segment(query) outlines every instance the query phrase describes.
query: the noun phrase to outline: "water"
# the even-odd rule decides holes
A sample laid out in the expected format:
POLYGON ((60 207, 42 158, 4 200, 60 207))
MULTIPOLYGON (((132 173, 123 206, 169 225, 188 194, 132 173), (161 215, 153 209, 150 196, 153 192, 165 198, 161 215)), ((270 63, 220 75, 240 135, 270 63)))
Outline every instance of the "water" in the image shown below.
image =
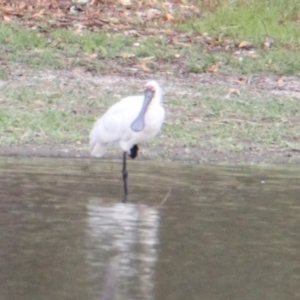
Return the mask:
POLYGON ((0 300, 66 299, 105 300, 114 299, 141 300, 246 299, 300 299, 300 169, 283 167, 219 167, 185 164, 130 161, 128 165, 129 175, 128 181, 129 191, 128 203, 122 204, 121 162, 101 160, 31 159, 1 158, 0 163, 0 300))

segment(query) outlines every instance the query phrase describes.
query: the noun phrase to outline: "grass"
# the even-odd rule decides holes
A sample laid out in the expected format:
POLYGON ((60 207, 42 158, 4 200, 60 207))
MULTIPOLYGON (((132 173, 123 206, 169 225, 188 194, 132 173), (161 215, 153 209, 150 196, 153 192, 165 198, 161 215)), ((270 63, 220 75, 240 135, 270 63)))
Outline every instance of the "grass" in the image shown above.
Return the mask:
POLYGON ((190 147, 205 147, 209 146, 213 149, 236 151, 240 151, 250 148, 265 149, 275 147, 280 147, 284 148, 291 140, 299 140, 297 116, 299 115, 299 111, 297 107, 297 100, 289 97, 273 96, 266 94, 251 96, 245 90, 243 95, 237 96, 232 96, 229 100, 224 96, 225 92, 225 86, 219 88, 217 84, 208 90, 201 91, 201 97, 199 97, 199 91, 193 89, 187 97, 182 99, 182 103, 178 104, 174 98, 170 100, 170 110, 172 113, 172 118, 165 127, 165 135, 172 139, 190 147), (177 108, 182 105, 187 108, 185 115, 177 108))
POLYGON ((53 143, 76 142, 80 139, 81 135, 77 132, 76 123, 81 122, 80 118, 72 116, 70 113, 65 113, 54 110, 34 111, 36 112, 28 111, 20 111, 12 110, 4 111, 1 109, 0 113, 1 127, 0 125, 1 135, 0 142, 2 145, 13 144, 27 144, 33 142, 38 144, 46 141, 50 141, 53 143))
MULTIPOLYGON (((52 143, 73 142, 80 142, 82 136, 85 132, 80 125, 85 122, 85 118, 75 112, 72 108, 73 98, 74 94, 68 93, 64 96, 54 91, 44 91, 42 87, 34 85, 29 86, 23 86, 1 89, 1 96, 0 101, 1 105, 0 114, 0 130, 1 134, 0 143, 2 145, 12 144, 41 143, 45 143, 45 141, 51 141, 52 143)), ((80 92, 77 96, 80 97, 80 92)))
MULTIPOLYGON (((160 137, 149 142, 152 146, 162 147, 165 153, 179 147, 215 150, 220 151, 241 152, 251 149, 259 151, 277 149, 300 149, 299 135, 300 131, 298 101, 290 95, 274 95, 250 85, 243 84, 234 86, 239 92, 228 95, 228 89, 233 83, 209 77, 209 83, 195 84, 195 78, 190 81, 186 73, 244 74, 251 76, 258 73, 282 75, 297 75, 300 69, 299 46, 300 33, 297 26, 299 6, 298 1, 290 0, 288 8, 284 1, 241 1, 204 1, 193 1, 200 9, 201 15, 175 19, 172 26, 175 30, 170 35, 170 24, 161 24, 160 33, 126 34, 108 31, 94 32, 88 30, 54 29, 47 26, 28 28, 12 21, 0 23, 0 60, 6 63, 0 66, 0 80, 9 80, 9 84, 0 85, 0 145, 70 143, 79 145, 87 142, 88 133, 96 117, 105 111, 107 107, 124 96, 139 92, 144 82, 127 80, 127 85, 95 82, 91 74, 112 75, 140 75, 151 74, 162 79, 163 74, 168 74, 168 80, 165 84, 168 118, 160 137), (13 66, 22 66, 21 77, 17 77, 13 66), (238 47, 243 40, 250 43, 247 47, 238 47), (70 78, 63 74, 73 74, 70 78)), ((139 23, 136 30, 146 30, 139 23)))
MULTIPOLYGON (((272 95, 266 92, 254 92, 251 86, 242 85, 239 89, 240 95, 232 93, 228 98, 228 84, 219 80, 201 85, 193 85, 187 80, 181 80, 179 84, 173 81, 167 82, 163 85, 166 91, 165 102, 167 110, 167 120, 159 137, 150 141, 151 147, 161 147, 165 156, 177 150, 173 149, 207 149, 211 151, 228 152, 241 152, 251 150, 256 151, 294 149, 300 148, 299 137, 300 130, 298 100, 290 96, 272 95)), ((131 79, 123 83, 95 83, 92 76, 85 76, 84 82, 80 76, 72 78, 64 78, 64 73, 55 72, 53 77, 41 72, 34 75, 34 70, 30 69, 26 71, 28 77, 0 88, 1 93, 0 102, 0 130, 1 134, 0 145, 49 144, 69 143, 87 148, 88 134, 96 117, 100 115, 113 103, 124 96, 138 93, 141 89, 142 82, 131 79)))
POLYGON ((223 46, 227 50, 231 49, 230 54, 234 51, 240 51, 238 58, 228 54, 222 49, 218 52, 223 52, 221 56, 214 53, 215 60, 220 62, 228 73, 237 70, 242 73, 247 74, 255 72, 268 72, 278 74, 298 74, 300 65, 298 54, 300 46, 299 15, 300 3, 296 0, 290 0, 287 7, 285 0, 262 1, 256 0, 242 1, 244 0, 228 1, 196 1, 202 12, 201 17, 193 17, 186 19, 177 25, 177 29, 183 32, 200 33, 212 38, 214 44, 223 46), (252 56, 248 49, 235 49, 244 41, 248 42, 252 51, 252 56), (253 50, 256 52, 253 56, 253 50))
MULTIPOLYGON (((6 60, 28 64, 32 67, 40 68, 67 69, 81 67, 86 70, 105 73, 122 73, 124 69, 129 70, 135 69, 140 72, 145 72, 199 73, 208 72, 217 64, 219 72, 247 74, 264 72, 282 75, 285 74, 298 75, 300 67, 299 49, 300 43, 300 34, 298 22, 298 13, 300 6, 298 0, 290 0, 287 8, 284 0, 264 1, 255 0, 247 1, 210 1, 194 1, 199 8, 201 15, 175 19, 172 27, 167 21, 154 25, 167 31, 155 35, 155 27, 152 33, 143 34, 145 28, 140 25, 135 28, 141 31, 141 35, 117 33, 108 31, 94 32, 86 30, 68 29, 53 29, 46 25, 32 29, 22 27, 17 23, 12 22, 0 24, 0 45, 6 60), (239 47, 243 41, 250 44, 246 47, 239 47), (176 29, 170 37, 170 28, 176 29)), ((1 77, 6 76, 0 72, 1 77)))
POLYGON ((238 0, 236 1, 223 1, 223 5, 219 5, 213 12, 206 12, 204 18, 190 18, 178 27, 185 31, 189 30, 208 33, 211 36, 217 36, 221 39, 230 38, 237 42, 245 40, 252 42, 257 47, 261 46, 265 41, 267 35, 274 38, 279 47, 280 42, 289 44, 292 46, 299 46, 300 40, 300 35, 297 22, 299 17, 298 12, 300 8, 300 3, 296 0, 290 0, 288 4, 283 0, 262 1, 254 0, 244 1, 238 0))

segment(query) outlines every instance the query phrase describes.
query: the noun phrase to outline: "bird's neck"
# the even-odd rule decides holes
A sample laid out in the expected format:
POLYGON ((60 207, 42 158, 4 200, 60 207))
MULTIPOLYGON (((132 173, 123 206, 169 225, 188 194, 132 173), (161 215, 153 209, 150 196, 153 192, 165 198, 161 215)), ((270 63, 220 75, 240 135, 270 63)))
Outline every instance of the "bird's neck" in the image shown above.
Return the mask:
POLYGON ((161 104, 162 102, 162 92, 161 90, 157 90, 155 94, 155 97, 153 98, 151 102, 155 103, 156 104, 161 104))

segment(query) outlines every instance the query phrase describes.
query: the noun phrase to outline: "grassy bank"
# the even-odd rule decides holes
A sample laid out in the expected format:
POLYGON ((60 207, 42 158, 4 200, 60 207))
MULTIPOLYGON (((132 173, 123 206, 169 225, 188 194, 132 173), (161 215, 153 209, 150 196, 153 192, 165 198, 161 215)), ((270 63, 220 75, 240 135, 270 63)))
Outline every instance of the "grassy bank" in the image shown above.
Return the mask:
MULTIPOLYGON (((295 78, 282 78, 280 82, 268 77, 239 77, 204 74, 192 78, 167 80, 162 77, 158 77, 165 91, 165 104, 167 111, 167 120, 160 135, 148 143, 151 149, 157 149, 150 156, 174 157, 179 153, 181 158, 195 158, 198 150, 206 150, 212 153, 238 153, 248 152, 261 154, 272 151, 275 153, 284 151, 296 153, 300 150, 300 130, 297 86, 300 82, 295 78)), ((100 115, 113 103, 125 96, 142 93, 142 89, 145 79, 136 79, 132 77, 97 76, 76 71, 37 71, 33 69, 17 69, 14 64, 9 71, 12 77, 1 86, 0 104, 1 102, 0 117, 1 145, 72 144, 75 148, 87 150, 88 134, 96 117, 100 115)))
MULTIPOLYGON (((0 26, 1 60, 25 63, 37 68, 70 69, 80 67, 87 71, 115 74, 154 73, 161 72, 169 74, 179 74, 208 72, 237 73, 247 74, 261 72, 280 74, 298 74, 300 69, 300 59, 298 54, 300 42, 299 19, 298 12, 300 8, 299 1, 290 0, 288 6, 284 0, 264 1, 257 0, 241 1, 203 1, 170 4, 171 2, 160 1, 152 2, 145 1, 139 6, 132 1, 129 8, 118 3, 114 5, 108 2, 93 9, 106 8, 91 16, 88 14, 93 7, 83 6, 81 11, 71 15, 70 8, 58 11, 65 17, 63 24, 56 10, 43 16, 38 9, 19 18, 3 15, 5 21, 0 26), (100 17, 98 27, 92 21, 100 17), (68 21, 71 16, 73 21, 68 21)), ((5 79, 5 71, 2 67, 0 76, 5 79)))
POLYGON ((53 15, 48 15, 33 22, 30 17, 19 19, 8 17, 0 25, 1 64, 0 69, 0 145, 71 144, 75 147, 86 149, 87 137, 95 118, 103 113, 108 106, 125 96, 140 93, 146 78, 157 78, 163 84, 168 118, 159 137, 150 142, 151 146, 159 150, 157 156, 174 157, 178 152, 184 158, 200 158, 195 154, 204 149, 212 153, 263 153, 278 152, 297 153, 300 149, 300 130, 298 100, 298 79, 286 75, 297 75, 300 69, 298 21, 296 12, 299 7, 297 1, 291 0, 287 9, 284 1, 238 1, 196 1, 185 4, 176 3, 171 12, 164 2, 155 2, 154 6, 145 6, 146 11, 156 9, 155 17, 146 14, 140 17, 132 7, 124 21, 113 20, 107 11, 106 21, 108 26, 100 28, 70 24, 67 28, 53 26, 53 15))

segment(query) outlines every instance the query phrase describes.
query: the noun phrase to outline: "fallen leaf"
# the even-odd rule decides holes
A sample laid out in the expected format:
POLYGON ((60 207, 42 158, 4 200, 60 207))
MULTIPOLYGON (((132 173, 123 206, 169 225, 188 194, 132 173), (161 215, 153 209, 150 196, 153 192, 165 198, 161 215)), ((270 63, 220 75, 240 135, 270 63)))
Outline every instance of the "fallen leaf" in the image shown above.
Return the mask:
POLYGON ((247 56, 254 58, 256 58, 256 54, 255 50, 252 50, 247 52, 247 56))
POLYGON ((153 71, 149 68, 148 68, 146 64, 140 64, 136 66, 138 67, 143 70, 143 71, 147 73, 151 73, 153 71))
POLYGON ((179 42, 175 40, 172 42, 177 45, 179 45, 185 47, 191 47, 191 44, 190 44, 179 42))
POLYGON ((272 45, 274 41, 273 39, 267 36, 266 36, 264 41, 264 45, 263 43, 265 49, 269 49, 272 45))
POLYGON ((122 53, 119 55, 123 58, 130 58, 135 57, 135 54, 129 53, 122 53))
POLYGON ((87 4, 89 0, 72 0, 73 3, 78 4, 87 4))
POLYGON ((238 96, 240 96, 240 91, 236 89, 231 88, 229 89, 228 90, 228 94, 224 97, 226 98, 230 98, 231 95, 234 94, 238 96))
POLYGON ((45 10, 46 9, 42 9, 37 13, 32 16, 33 17, 39 17, 44 14, 45 10))
POLYGON ((118 18, 112 17, 110 18, 108 18, 107 21, 112 24, 116 24, 120 23, 120 20, 118 18))
POLYGON ((119 0, 118 2, 124 6, 130 6, 131 4, 131 0, 119 0))
POLYGON ((241 43, 237 46, 240 48, 248 48, 252 46, 253 45, 249 42, 247 41, 244 41, 240 42, 241 43))
POLYGON ((11 20, 11 18, 6 15, 3 15, 3 20, 6 22, 10 22, 11 20))
POLYGON ((193 122, 201 123, 204 122, 200 119, 197 118, 193 119, 193 122))
POLYGON ((153 56, 148 56, 150 57, 145 57, 140 59, 140 60, 145 61, 153 60, 155 57, 153 56))
POLYGON ((246 83, 247 82, 247 78, 241 78, 243 77, 239 78, 236 80, 233 81, 236 82, 236 83, 241 85, 246 83))
POLYGON ((282 76, 277 79, 277 83, 279 86, 283 84, 284 77, 282 76))
POLYGON ((44 83, 43 81, 43 85, 47 87, 51 86, 51 82, 47 81, 45 81, 44 83))
POLYGON ((87 53, 83 54, 87 57, 88 57, 92 59, 94 59, 98 57, 98 54, 96 53, 87 53))
POLYGON ((168 13, 167 12, 164 16, 164 20, 169 21, 171 21, 175 19, 175 17, 168 13))
POLYGON ((210 68, 209 66, 207 70, 210 72, 217 72, 218 70, 218 64, 213 64, 215 65, 211 65, 210 68))
POLYGON ((85 27, 83 24, 77 23, 79 24, 76 24, 77 29, 73 32, 80 35, 82 34, 85 27))
POLYGON ((40 53, 44 52, 44 49, 38 48, 34 48, 32 51, 36 53, 40 53))
POLYGON ((151 19, 160 14, 160 11, 157 9, 155 9, 151 8, 147 10, 146 13, 147 18, 151 19))
POLYGON ((77 68, 73 68, 72 71, 72 72, 77 73, 79 74, 84 73, 84 69, 79 67, 75 67, 77 68))
POLYGON ((39 100, 35 100, 34 103, 38 106, 45 106, 45 103, 43 101, 39 100))

